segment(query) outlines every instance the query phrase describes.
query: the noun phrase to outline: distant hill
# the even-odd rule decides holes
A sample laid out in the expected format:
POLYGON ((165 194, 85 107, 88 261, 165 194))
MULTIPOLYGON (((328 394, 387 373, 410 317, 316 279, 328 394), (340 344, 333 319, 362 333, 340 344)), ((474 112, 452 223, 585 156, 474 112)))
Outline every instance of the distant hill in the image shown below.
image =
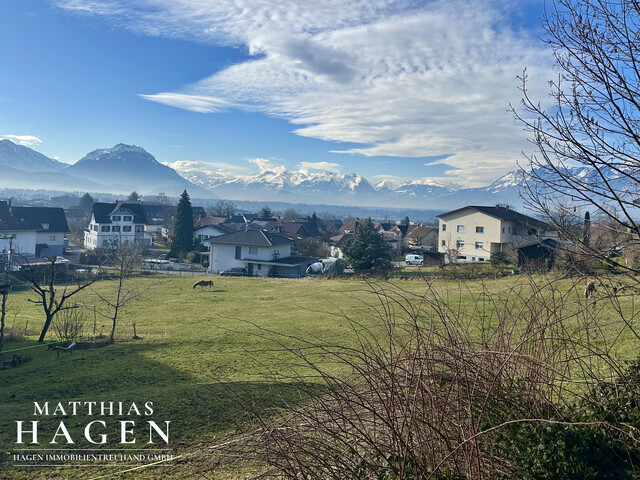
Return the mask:
POLYGON ((179 175, 175 170, 158 162, 155 157, 142 148, 133 145, 119 144, 112 148, 94 150, 88 154, 76 163, 65 168, 63 173, 74 176, 98 181, 113 191, 130 191, 135 190, 142 193, 152 192, 156 193, 161 191, 170 194, 180 193, 186 188, 191 195, 214 197, 213 193, 195 185, 179 175))
POLYGON ((27 147, 15 144, 9 140, 0 140, 0 166, 8 167, 27 172, 52 172, 59 171, 66 167, 66 164, 57 161, 50 158, 27 147))

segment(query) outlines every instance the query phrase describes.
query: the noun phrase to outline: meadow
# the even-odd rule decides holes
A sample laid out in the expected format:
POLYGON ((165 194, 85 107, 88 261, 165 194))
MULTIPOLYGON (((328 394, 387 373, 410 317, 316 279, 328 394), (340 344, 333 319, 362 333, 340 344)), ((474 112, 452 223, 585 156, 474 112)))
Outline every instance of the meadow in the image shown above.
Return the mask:
MULTIPOLYGON (((36 342, 44 318, 39 306, 29 302, 30 292, 12 293, 8 301, 7 332, 16 338, 4 344, 5 359, 15 352, 32 359, 20 367, 0 371, 0 470, 3 478, 158 478, 242 478, 262 468, 245 460, 221 464, 215 446, 249 429, 246 407, 266 417, 277 414, 284 405, 306 401, 308 393, 321 383, 317 376, 307 375, 296 352, 312 349, 315 344, 359 348, 358 328, 384 336, 384 319, 416 310, 436 296, 465 319, 472 336, 490 335, 507 304, 516 311, 526 312, 524 305, 538 288, 549 298, 560 296, 568 312, 599 322, 600 337, 594 340, 609 349, 612 356, 629 361, 637 356, 638 340, 620 320, 621 311, 632 325, 637 320, 634 295, 610 295, 616 280, 601 279, 598 294, 609 299, 584 310, 583 279, 558 280, 539 277, 517 276, 480 281, 462 280, 398 280, 328 279, 216 278, 214 289, 192 289, 193 278, 150 274, 131 280, 149 289, 144 297, 129 306, 118 322, 115 343, 100 349, 58 353, 36 342), (153 416, 140 415, 133 420, 171 421, 169 449, 176 459, 165 466, 136 469, 125 467, 14 467, 12 457, 18 447, 29 449, 29 445, 16 445, 16 420, 34 421, 34 402, 55 404, 73 401, 137 403, 153 402, 153 416), (139 339, 132 339, 134 322, 139 339)), ((62 418, 76 442, 72 448, 118 448, 119 431, 109 423, 107 445, 88 445, 83 436, 84 425, 94 417, 68 415, 39 417, 39 448, 53 448, 49 442, 62 418)), ((85 333, 109 333, 110 325, 97 313, 101 308, 95 291, 114 289, 112 282, 102 281, 73 299, 81 306, 86 322, 85 333)), ((312 358, 335 375, 351 374, 349 367, 333 361, 330 355, 319 353, 312 358)), ((151 449, 143 435, 132 448, 151 449)), ((45 343, 57 342, 51 331, 45 343)), ((567 313, 568 322, 583 321, 567 313)), ((58 437, 56 448, 68 447, 58 437)), ((131 417, 115 415, 113 421, 131 417)))

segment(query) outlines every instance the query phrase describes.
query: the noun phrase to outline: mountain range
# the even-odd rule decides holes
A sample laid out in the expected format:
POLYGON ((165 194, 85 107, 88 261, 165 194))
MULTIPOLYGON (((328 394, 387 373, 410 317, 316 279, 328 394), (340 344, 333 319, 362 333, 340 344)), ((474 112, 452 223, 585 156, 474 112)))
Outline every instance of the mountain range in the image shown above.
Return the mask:
POLYGON ((121 193, 129 193, 134 190, 141 194, 156 194, 160 192, 174 196, 186 189, 193 198, 223 198, 231 200, 362 206, 375 206, 441 210, 457 208, 469 204, 485 204, 508 203, 517 208, 521 206, 519 194, 524 180, 522 172, 511 172, 490 185, 482 188, 467 188, 451 183, 438 182, 428 178, 399 183, 388 181, 373 183, 356 173, 312 172, 305 170, 288 171, 283 167, 266 168, 254 175, 233 175, 207 171, 187 161, 188 166, 172 168, 157 161, 150 153, 138 146, 119 144, 111 148, 94 150, 72 165, 61 163, 24 146, 17 145, 8 140, 0 140, 0 187, 121 193))
POLYGON ((215 198, 215 194, 197 185, 192 184, 173 169, 162 164, 142 148, 132 145, 119 144, 109 149, 94 150, 72 165, 66 164, 49 158, 27 147, 18 145, 8 140, 0 140, 0 166, 2 170, 0 177, 0 187, 17 188, 122 193, 136 192, 143 194, 152 194, 163 192, 168 195, 178 196, 186 188, 192 196, 203 198, 215 198))

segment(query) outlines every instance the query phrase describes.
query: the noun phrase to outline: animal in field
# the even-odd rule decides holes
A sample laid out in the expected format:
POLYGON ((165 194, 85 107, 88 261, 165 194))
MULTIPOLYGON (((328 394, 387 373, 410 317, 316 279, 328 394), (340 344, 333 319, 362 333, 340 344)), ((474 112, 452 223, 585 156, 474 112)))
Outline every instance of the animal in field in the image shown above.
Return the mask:
POLYGON ((193 289, 194 289, 199 286, 203 291, 204 287, 208 287, 210 289, 215 286, 213 280, 201 280, 196 282, 193 285, 193 289))
POLYGON ((595 284, 593 281, 588 281, 585 287, 584 294, 585 298, 590 299, 588 298, 592 298, 594 292, 596 291, 595 284))

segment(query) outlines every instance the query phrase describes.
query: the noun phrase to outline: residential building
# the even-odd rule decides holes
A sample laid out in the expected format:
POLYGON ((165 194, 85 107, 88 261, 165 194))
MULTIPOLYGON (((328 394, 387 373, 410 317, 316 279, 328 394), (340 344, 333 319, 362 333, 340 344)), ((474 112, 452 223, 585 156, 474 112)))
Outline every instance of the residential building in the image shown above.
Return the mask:
POLYGON ((127 202, 117 201, 113 203, 93 203, 92 212, 88 230, 85 230, 84 246, 88 249, 105 248, 114 248, 119 244, 136 243, 144 245, 152 245, 152 235, 144 230, 147 220, 143 206, 140 202, 127 202))
POLYGON ((17 255, 25 255, 43 258, 63 254, 65 245, 65 234, 70 232, 63 208, 43 207, 13 207, 10 202, 0 202, 0 237, 0 252, 8 252, 11 247, 17 255))
POLYGON ((436 251, 437 247, 438 233, 438 229, 431 226, 426 226, 410 225, 407 233, 405 237, 405 245, 407 249, 418 251, 436 251))
POLYGON ((469 262, 489 260, 492 255, 510 246, 516 246, 537 238, 548 237, 551 233, 552 228, 549 224, 502 206, 467 206, 438 216, 439 220, 439 239, 438 252, 446 254, 446 261, 455 260, 469 262))
POLYGON ((283 236, 261 230, 248 229, 214 237, 208 240, 211 246, 209 267, 211 273, 219 273, 227 269, 235 267, 245 267, 249 275, 266 276, 295 277, 305 276, 307 267, 318 260, 317 258, 303 257, 291 255, 291 248, 295 241, 283 236))

